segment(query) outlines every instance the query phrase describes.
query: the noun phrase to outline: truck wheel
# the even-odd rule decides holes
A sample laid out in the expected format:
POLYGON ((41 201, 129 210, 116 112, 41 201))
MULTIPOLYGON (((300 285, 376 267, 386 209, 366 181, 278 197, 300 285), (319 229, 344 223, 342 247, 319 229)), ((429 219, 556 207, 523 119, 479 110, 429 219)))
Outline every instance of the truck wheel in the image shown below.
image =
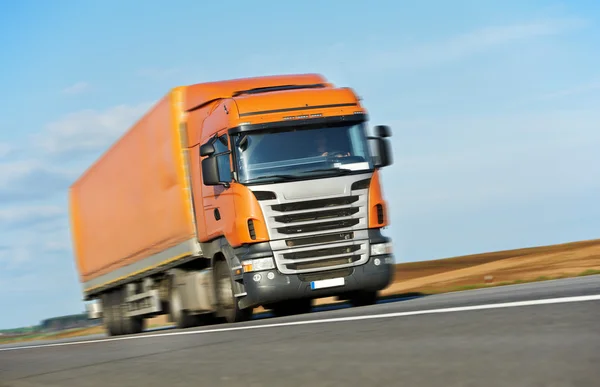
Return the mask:
POLYGON ((116 336, 122 334, 121 314, 120 301, 118 291, 113 290, 103 294, 103 305, 104 323, 106 331, 109 336, 116 336))
POLYGON ((175 323, 177 328, 182 329, 193 327, 199 325, 199 322, 195 315, 189 315, 188 311, 183 309, 181 297, 179 289, 175 286, 171 292, 171 296, 169 308, 170 312, 170 320, 175 323))
POLYGON ((278 317, 309 313, 312 309, 312 299, 297 299, 299 300, 294 300, 282 302, 273 305, 272 310, 274 314, 278 317))
POLYGON ((362 291, 354 294, 350 297, 349 301, 351 305, 355 307, 371 305, 376 304, 378 296, 378 291, 362 291))
POLYGON ((122 330, 121 334, 125 335, 130 334, 137 334, 143 332, 145 327, 145 319, 139 316, 127 317, 125 313, 126 313, 127 309, 125 302, 121 302, 121 322, 122 330))
POLYGON ((240 322, 250 320, 253 312, 253 308, 241 309, 239 307, 233 291, 233 281, 229 272, 229 268, 227 262, 223 260, 219 260, 215 262, 214 273, 215 273, 214 280, 215 293, 217 304, 217 316, 222 317, 229 323, 240 322))
POLYGON ((107 292, 102 294, 101 298, 102 302, 103 316, 103 324, 105 328, 107 335, 111 336, 115 336, 115 325, 116 321, 115 319, 113 306, 114 304, 113 298, 114 299, 112 292, 107 292))
POLYGON ((120 325, 120 330, 118 334, 122 335, 135 334, 141 333, 145 327, 145 319, 140 316, 134 316, 130 317, 126 315, 128 310, 126 300, 126 293, 125 288, 122 287, 115 291, 115 297, 118 304, 119 315, 120 325))
POLYGON ((124 319, 124 334, 138 334, 144 331, 145 327, 145 320, 146 319, 135 316, 136 317, 129 317, 124 319))
POLYGON ((145 318, 137 316, 129 317, 126 315, 128 308, 125 299, 126 294, 124 288, 120 288, 111 292, 112 320, 113 318, 112 324, 111 335, 124 335, 141 333, 145 327, 145 318))

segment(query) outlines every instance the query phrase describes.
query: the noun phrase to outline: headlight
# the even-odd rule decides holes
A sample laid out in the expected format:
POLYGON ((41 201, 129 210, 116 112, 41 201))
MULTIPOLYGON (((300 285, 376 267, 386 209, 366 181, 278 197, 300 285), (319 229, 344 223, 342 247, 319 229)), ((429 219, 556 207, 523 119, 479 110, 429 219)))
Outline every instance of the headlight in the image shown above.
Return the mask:
POLYGON ((261 258, 242 261, 242 266, 245 273, 256 271, 260 271, 274 269, 275 265, 272 257, 267 257, 265 258, 261 258))
POLYGON ((371 256, 392 254, 392 244, 390 243, 376 243, 378 244, 373 244, 370 246, 370 250, 371 256))

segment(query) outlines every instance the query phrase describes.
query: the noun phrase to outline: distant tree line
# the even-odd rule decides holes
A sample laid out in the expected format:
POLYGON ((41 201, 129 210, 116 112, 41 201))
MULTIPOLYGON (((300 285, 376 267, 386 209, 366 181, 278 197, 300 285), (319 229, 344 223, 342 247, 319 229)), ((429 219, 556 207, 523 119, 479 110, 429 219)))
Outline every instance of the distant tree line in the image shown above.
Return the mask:
POLYGON ((7 336, 24 335, 42 332, 51 332, 69 329, 93 326, 100 324, 100 319, 89 319, 87 313, 83 313, 77 314, 49 318, 41 321, 39 325, 12 329, 0 330, 0 333, 7 336))
POLYGON ((43 320, 40 325, 40 330, 45 332, 52 331, 58 331, 68 329, 79 328, 91 326, 96 325, 99 323, 96 319, 89 319, 87 313, 83 313, 79 314, 70 315, 55 317, 43 320))

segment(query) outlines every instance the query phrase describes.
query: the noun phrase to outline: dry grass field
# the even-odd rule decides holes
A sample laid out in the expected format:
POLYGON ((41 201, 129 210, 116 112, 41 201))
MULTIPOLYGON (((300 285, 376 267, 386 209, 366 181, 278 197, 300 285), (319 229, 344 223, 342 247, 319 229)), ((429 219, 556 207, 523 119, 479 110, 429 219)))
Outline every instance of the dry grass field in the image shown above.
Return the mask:
POLYGON ((584 274, 592 274, 600 269, 600 239, 562 244, 486 253, 429 261, 398 264, 396 270, 394 283, 382 292, 385 295, 417 291, 424 293, 434 293, 482 285, 493 285, 569 277, 584 274))

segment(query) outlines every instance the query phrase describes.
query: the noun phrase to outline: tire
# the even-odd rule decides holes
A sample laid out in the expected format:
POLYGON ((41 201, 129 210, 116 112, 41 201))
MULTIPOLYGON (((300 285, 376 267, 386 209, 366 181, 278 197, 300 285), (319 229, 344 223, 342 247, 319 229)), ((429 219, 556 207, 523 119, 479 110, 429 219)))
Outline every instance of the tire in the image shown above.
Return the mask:
POLYGON ((119 314, 120 326, 119 335, 125 335, 136 334, 140 333, 144 330, 145 326, 145 318, 138 316, 126 317, 127 309, 127 305, 125 301, 126 295, 125 288, 122 287, 115 291, 115 297, 117 298, 119 314))
POLYGON ((113 290, 104 294, 103 299, 103 305, 104 319, 106 331, 109 336, 117 336, 122 334, 121 313, 120 303, 118 291, 113 290))
POLYGON ((103 324, 105 328, 107 335, 111 336, 115 336, 115 320, 113 306, 113 292, 107 292, 102 294, 101 298, 102 302, 103 318, 103 324))
POLYGON ((312 309, 312 299, 297 299, 299 300, 294 300, 282 302, 273 305, 272 310, 274 314, 278 317, 310 313, 312 309))
POLYGON ((355 307, 365 306, 372 305, 376 303, 378 298, 378 291, 361 291, 363 292, 358 292, 352 295, 349 299, 350 304, 355 307))
POLYGON ((214 267, 214 287, 217 305, 217 311, 216 315, 225 319, 226 322, 231 323, 247 321, 251 319, 253 312, 253 308, 240 309, 238 305, 237 300, 234 295, 233 282, 227 262, 223 260, 216 260, 214 267))
POLYGON ((134 334, 138 334, 144 331, 145 327, 145 318, 136 316, 130 317, 126 317, 125 314, 126 310, 126 306, 123 301, 121 304, 121 325, 122 329, 121 334, 126 335, 134 334))
POLYGON ((181 297, 179 289, 175 286, 172 290, 171 293, 169 309, 170 311, 170 320, 175 324, 178 329, 183 329, 192 327, 197 326, 199 322, 196 316, 190 315, 187 310, 182 309, 182 304, 181 297))
POLYGON ((127 308, 125 302, 125 290, 122 288, 111 291, 103 296, 103 306, 106 302, 106 308, 104 308, 105 327, 108 335, 115 336, 141 333, 145 327, 145 319, 142 317, 126 317, 127 308))

